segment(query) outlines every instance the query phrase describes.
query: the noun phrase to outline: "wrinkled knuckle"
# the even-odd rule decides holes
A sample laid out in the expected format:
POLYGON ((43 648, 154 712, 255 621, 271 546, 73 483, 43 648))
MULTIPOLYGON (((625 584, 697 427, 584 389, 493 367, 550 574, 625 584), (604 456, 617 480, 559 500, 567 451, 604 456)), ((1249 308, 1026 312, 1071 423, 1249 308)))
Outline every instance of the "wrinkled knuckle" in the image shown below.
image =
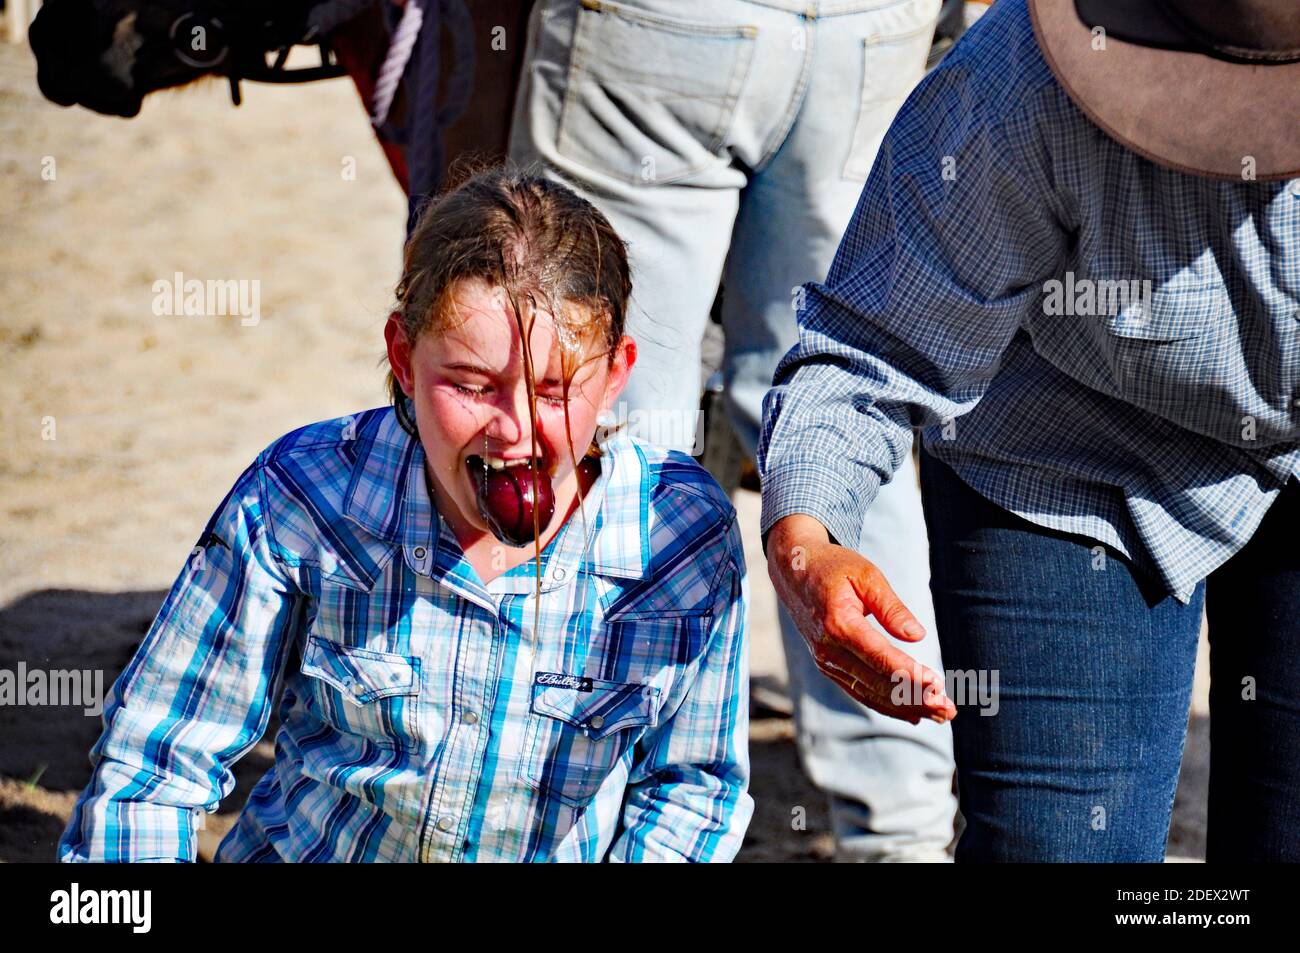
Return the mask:
POLYGON ((846 635, 846 628, 841 614, 831 609, 823 609, 819 619, 820 628, 827 638, 837 642, 842 642, 846 635))

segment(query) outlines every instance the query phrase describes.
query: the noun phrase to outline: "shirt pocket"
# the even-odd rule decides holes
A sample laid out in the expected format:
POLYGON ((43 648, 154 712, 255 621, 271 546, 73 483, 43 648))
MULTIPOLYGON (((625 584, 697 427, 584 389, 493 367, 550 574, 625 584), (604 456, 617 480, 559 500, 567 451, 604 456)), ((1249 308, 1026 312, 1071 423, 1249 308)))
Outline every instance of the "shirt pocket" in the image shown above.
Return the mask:
POLYGON ((582 166, 631 184, 654 185, 685 178, 720 160, 753 55, 757 28, 752 25, 693 21, 607 0, 580 0, 557 130, 556 152, 582 166))
POLYGON ((941 0, 909 0, 853 17, 858 30, 867 30, 861 41, 862 49, 857 113, 849 153, 841 172, 843 179, 865 181, 870 172, 883 139, 894 117, 912 90, 924 75, 941 0))
POLYGON ((578 685, 556 685, 534 680, 520 771, 523 782, 571 806, 581 807, 595 794, 628 750, 647 728, 657 725, 660 689, 654 685, 568 677, 578 685))
POLYGON ((1114 281, 1098 280, 1093 283, 1095 290, 1093 311, 1102 315, 1107 333, 1113 337, 1141 341, 1181 341, 1200 336, 1233 316, 1233 309, 1226 288, 1221 281, 1171 282, 1153 291, 1149 282, 1114 281))
POLYGON ((1121 395, 1129 402, 1185 426, 1200 418, 1222 384, 1215 376, 1227 352, 1228 336, 1233 335, 1237 319, 1228 293, 1221 281, 1204 283, 1171 285, 1098 306, 1110 364, 1121 395))
POLYGON ((340 731, 352 734, 386 747, 409 748, 415 744, 420 676, 420 659, 389 652, 344 645, 309 634, 299 671, 308 679, 308 701, 325 721, 340 731))

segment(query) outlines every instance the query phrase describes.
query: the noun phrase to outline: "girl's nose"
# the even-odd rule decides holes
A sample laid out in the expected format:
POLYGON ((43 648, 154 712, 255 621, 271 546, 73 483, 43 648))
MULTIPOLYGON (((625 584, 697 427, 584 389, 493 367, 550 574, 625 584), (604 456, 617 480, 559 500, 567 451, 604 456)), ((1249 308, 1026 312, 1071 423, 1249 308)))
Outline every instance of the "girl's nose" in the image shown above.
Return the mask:
POLYGON ((493 419, 485 430, 485 436, 498 442, 502 449, 521 447, 530 443, 532 430, 528 394, 526 384, 521 380, 516 388, 503 388, 498 391, 498 398, 493 407, 493 419))

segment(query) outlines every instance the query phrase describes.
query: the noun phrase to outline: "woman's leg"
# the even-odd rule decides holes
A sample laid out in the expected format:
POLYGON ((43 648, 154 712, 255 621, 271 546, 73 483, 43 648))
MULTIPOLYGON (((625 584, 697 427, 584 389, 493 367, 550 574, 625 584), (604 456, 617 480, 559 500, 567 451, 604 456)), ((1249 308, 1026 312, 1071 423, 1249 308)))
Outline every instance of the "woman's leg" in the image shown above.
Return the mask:
POLYGON ((1191 604, 1184 606, 1117 554, 1087 539, 1041 528, 989 502, 963 482, 947 465, 923 451, 921 473, 930 547, 937 626, 950 684, 983 682, 997 688, 990 707, 961 704, 953 724, 960 806, 967 826, 957 847, 957 861, 1162 861, 1185 736, 1204 591, 1199 585, 1191 604))
POLYGON ((1211 648, 1211 773, 1208 816, 1208 861, 1300 862, 1300 549, 1295 542, 1300 523, 1300 481, 1292 479, 1265 517, 1249 544, 1208 578, 1207 607, 1211 648))

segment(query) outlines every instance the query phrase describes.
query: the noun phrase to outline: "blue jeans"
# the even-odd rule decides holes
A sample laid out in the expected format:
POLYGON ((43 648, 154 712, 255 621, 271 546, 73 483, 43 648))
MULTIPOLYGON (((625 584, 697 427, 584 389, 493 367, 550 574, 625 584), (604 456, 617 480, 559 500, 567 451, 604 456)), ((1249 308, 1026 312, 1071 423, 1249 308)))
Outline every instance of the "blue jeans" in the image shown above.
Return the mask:
MULTIPOLYGON (((599 207, 629 246, 634 285, 627 329, 638 344, 638 361, 616 412, 638 436, 683 450, 694 447, 701 385, 701 342, 720 280, 726 284, 721 313, 726 339, 723 367, 729 410, 744 449, 754 453, 763 399, 779 359, 798 339, 794 311, 802 282, 824 279, 889 122, 923 72, 941 0, 540 0, 533 11, 510 141, 511 158, 567 185, 599 207)), ((947 726, 905 724, 860 707, 817 671, 802 640, 784 612, 780 613, 804 767, 830 796, 840 856, 845 859, 940 859, 953 831, 951 732, 947 726)), ((888 486, 874 509, 864 555, 889 567, 889 577, 923 623, 929 618, 928 561, 919 494, 910 470, 888 486)), ((936 638, 919 648, 926 664, 941 670, 936 638)))
POLYGON ((1162 861, 1186 732, 1202 608, 1207 611, 1211 654, 1211 767, 1206 858, 1211 861, 1300 861, 1300 551, 1293 542, 1300 519, 1300 484, 1293 478, 1246 547, 1201 583, 1186 607, 1167 594, 1158 580, 1092 540, 1042 528, 984 499, 944 463, 923 450, 920 470, 931 544, 932 584, 943 656, 951 670, 998 672, 997 713, 989 718, 961 707, 953 723, 961 809, 967 825, 957 847, 957 861, 1162 861))

